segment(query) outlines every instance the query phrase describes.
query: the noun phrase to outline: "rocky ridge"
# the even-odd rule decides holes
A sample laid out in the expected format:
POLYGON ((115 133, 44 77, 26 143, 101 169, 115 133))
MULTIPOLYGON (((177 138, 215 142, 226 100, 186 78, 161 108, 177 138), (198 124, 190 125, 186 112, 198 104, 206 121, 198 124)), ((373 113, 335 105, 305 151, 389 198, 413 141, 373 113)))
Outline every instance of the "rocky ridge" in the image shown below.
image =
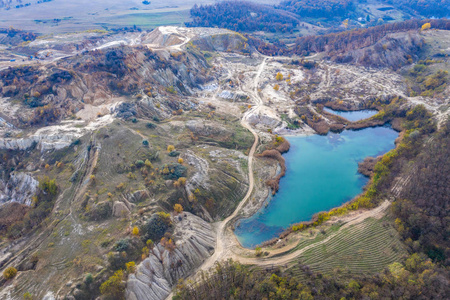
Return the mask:
POLYGON ((215 236, 211 225, 200 218, 187 212, 184 212, 179 215, 172 218, 175 225, 175 231, 173 236, 176 241, 176 248, 172 252, 166 249, 160 243, 154 247, 149 256, 138 265, 136 273, 129 276, 127 283, 126 298, 131 300, 156 299, 165 299, 169 294, 173 285, 181 278, 185 277, 194 269, 200 265, 205 259, 211 255, 214 250, 215 244, 215 236))

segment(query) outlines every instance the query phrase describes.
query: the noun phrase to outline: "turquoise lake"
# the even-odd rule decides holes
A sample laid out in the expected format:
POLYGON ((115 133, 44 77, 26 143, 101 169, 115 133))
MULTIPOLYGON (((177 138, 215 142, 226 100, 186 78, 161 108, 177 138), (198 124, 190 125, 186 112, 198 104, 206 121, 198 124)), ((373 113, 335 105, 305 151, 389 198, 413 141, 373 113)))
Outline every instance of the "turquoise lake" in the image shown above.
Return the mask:
POLYGON ((357 121, 359 120, 368 118, 378 113, 378 111, 376 110, 369 110, 349 111, 339 111, 324 107, 324 111, 338 115, 350 121, 357 121))
POLYGON ((369 156, 377 156, 395 148, 394 142, 399 134, 388 126, 383 126, 354 131, 344 131, 338 134, 330 133, 325 136, 318 135, 286 137, 291 145, 290 151, 282 156, 286 159, 287 175, 281 179, 279 192, 274 196, 269 198, 267 204, 250 218, 241 220, 236 224, 235 233, 241 244, 245 247, 253 247, 278 235, 286 228, 295 223, 310 220, 315 213, 332 209, 350 200, 360 193, 364 185, 368 182, 368 178, 357 172, 358 162, 369 156))

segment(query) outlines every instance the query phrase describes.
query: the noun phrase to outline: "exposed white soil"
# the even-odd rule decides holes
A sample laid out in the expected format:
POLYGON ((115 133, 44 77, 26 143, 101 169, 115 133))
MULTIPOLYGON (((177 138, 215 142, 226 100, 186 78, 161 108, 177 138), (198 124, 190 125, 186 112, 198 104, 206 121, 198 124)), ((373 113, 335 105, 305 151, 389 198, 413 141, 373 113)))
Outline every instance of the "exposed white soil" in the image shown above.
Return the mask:
POLYGON ((114 119, 113 116, 108 114, 93 121, 88 123, 81 120, 67 121, 63 121, 58 125, 43 127, 30 134, 26 137, 20 138, 0 138, 0 149, 19 150, 25 150, 35 145, 42 151, 60 149, 67 147, 75 140, 86 134, 111 123, 114 119))

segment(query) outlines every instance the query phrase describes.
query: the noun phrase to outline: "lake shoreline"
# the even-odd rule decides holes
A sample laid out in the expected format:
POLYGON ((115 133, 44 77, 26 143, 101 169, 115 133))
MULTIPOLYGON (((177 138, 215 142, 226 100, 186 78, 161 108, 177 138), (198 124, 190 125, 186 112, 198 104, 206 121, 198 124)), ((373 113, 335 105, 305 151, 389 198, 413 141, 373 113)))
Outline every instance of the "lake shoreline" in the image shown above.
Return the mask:
MULTIPOLYGON (((267 208, 274 199, 273 199, 278 193, 270 195, 263 200, 259 202, 256 208, 252 209, 250 217, 245 217, 241 216, 236 219, 233 224, 234 232, 240 245, 246 248, 247 245, 243 244, 239 238, 239 233, 236 232, 242 224, 242 220, 248 220, 252 218, 256 218, 261 211, 265 208, 267 208)), ((274 238, 264 241, 256 245, 267 244, 272 244, 277 241, 281 238, 286 235, 286 231, 289 231, 290 225, 284 227, 280 234, 276 234, 274 238)), ((386 126, 386 124, 381 125, 369 126, 364 128, 356 129, 358 130, 350 129, 344 130, 338 133, 329 132, 326 136, 335 134, 339 135, 343 132, 350 131, 359 131, 363 129, 371 128, 384 127, 388 127, 394 131, 398 131, 391 126, 386 126)), ((338 208, 352 201, 356 198, 363 192, 369 182, 369 178, 361 188, 361 191, 350 199, 336 206, 331 207, 330 209, 338 208)), ((295 137, 303 137, 320 136, 324 136, 317 134, 309 134, 302 133, 298 134, 294 134, 282 135, 286 138, 295 137)), ((325 210, 319 210, 311 216, 308 220, 300 221, 299 222, 310 223, 314 223, 314 217, 319 213, 325 210)), ((358 167, 356 171, 362 177, 368 176, 358 171, 358 167)), ((362 162, 368 157, 372 157, 372 154, 364 157, 361 161, 362 162)), ((291 222, 291 225, 298 223, 298 222, 291 222)), ((396 146, 394 142, 394 149, 396 146)), ((286 170, 287 172, 287 165, 286 170)))

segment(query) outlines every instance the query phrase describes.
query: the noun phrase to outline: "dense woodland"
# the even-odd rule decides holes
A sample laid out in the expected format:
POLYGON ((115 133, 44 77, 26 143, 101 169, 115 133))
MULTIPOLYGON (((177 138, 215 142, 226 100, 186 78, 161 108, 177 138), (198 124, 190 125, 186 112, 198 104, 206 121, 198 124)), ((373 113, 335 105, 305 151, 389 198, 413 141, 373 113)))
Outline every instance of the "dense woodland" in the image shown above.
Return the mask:
POLYGON ((429 1, 419 0, 384 0, 384 2, 393 6, 403 11, 427 17, 450 17, 450 1, 446 0, 433 0, 429 1))
MULTIPOLYGON (((317 19, 323 22, 328 22, 332 21, 334 25, 334 30, 343 30, 338 28, 342 20, 350 18, 356 20, 358 16, 369 17, 359 6, 364 5, 366 1, 358 0, 287 0, 282 2, 277 6, 264 5, 243 1, 223 1, 209 5, 194 6, 190 11, 193 21, 186 23, 187 27, 220 27, 242 32, 262 31, 271 32, 292 33, 295 28, 300 24, 300 20, 309 19, 317 19)), ((450 9, 450 1, 446 0, 432 0, 428 1, 418 0, 384 0, 389 11, 389 5, 393 6, 407 14, 418 17, 423 16, 431 18, 434 17, 448 17, 450 9)))
MULTIPOLYGON (((302 17, 325 18, 346 17, 357 9, 359 5, 366 3, 368 1, 360 0, 287 0, 280 3, 279 8, 295 13, 302 17)), ((388 6, 392 6, 407 13, 414 15, 429 17, 449 17, 450 3, 448 0, 433 0, 429 1, 417 0, 381 0, 388 6)))
POLYGON ((447 122, 438 134, 426 143, 421 154, 417 156, 415 163, 415 167, 412 171, 409 183, 405 187, 401 195, 402 200, 398 200, 393 207, 395 214, 398 218, 396 222, 400 233, 402 234, 406 241, 413 249, 422 251, 435 261, 440 262, 447 266, 450 266, 450 243, 449 239, 450 227, 450 163, 449 159, 450 155, 450 122, 447 122))
POLYGON ((342 280, 338 277, 331 277, 310 271, 308 267, 304 266, 305 277, 300 280, 294 277, 289 272, 282 272, 278 269, 270 270, 263 270, 251 269, 238 263, 230 261, 223 264, 218 264, 213 274, 203 277, 197 285, 190 285, 182 282, 177 286, 178 291, 174 299, 180 300, 185 299, 193 300, 212 299, 295 299, 310 300, 319 299, 448 299, 448 273, 445 269, 439 268, 428 260, 423 255, 413 254, 408 258, 404 264, 395 263, 383 272, 372 277, 355 277, 349 280, 342 280))
POLYGON ((302 17, 325 18, 346 17, 350 12, 355 10, 356 6, 355 1, 349 0, 289 0, 280 2, 279 8, 288 11, 292 12, 302 17))
POLYGON ((195 5, 190 11, 193 21, 185 24, 189 27, 218 27, 225 28, 237 31, 253 31, 284 32, 291 32, 299 23, 298 19, 287 12, 275 9, 271 6, 241 1, 226 1, 208 5, 203 5, 199 6, 195 5))

